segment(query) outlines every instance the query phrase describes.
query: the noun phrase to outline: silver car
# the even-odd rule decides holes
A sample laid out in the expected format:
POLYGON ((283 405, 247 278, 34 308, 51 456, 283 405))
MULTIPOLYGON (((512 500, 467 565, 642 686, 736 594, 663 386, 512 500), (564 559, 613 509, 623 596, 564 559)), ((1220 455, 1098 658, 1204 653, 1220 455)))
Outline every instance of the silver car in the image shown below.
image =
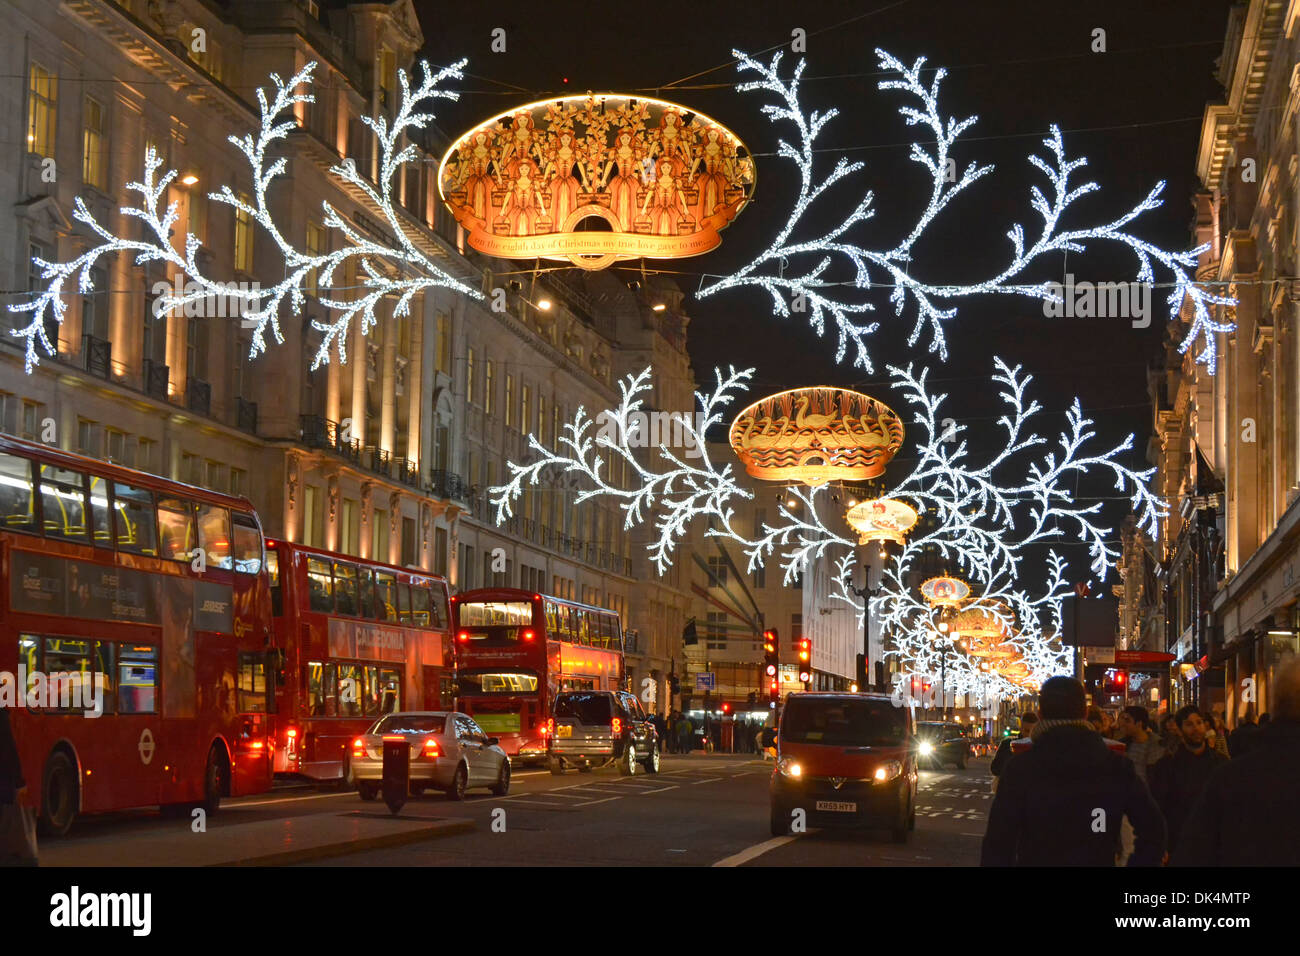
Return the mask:
POLYGON ((384 737, 402 736, 409 739, 410 753, 409 779, 412 792, 419 794, 429 787, 443 789, 453 800, 462 800, 469 787, 487 787, 497 796, 508 794, 511 772, 510 761, 495 737, 488 737, 469 715, 457 712, 401 712, 380 717, 363 736, 353 739, 351 750, 351 766, 358 792, 363 800, 375 800, 380 792, 383 774, 384 737))

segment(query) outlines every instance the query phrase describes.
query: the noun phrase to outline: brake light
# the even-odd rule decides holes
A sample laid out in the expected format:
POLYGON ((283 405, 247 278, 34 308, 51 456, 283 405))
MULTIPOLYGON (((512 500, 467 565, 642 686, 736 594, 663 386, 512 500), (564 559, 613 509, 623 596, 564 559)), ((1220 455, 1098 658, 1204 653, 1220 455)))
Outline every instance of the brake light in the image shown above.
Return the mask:
POLYGON ((535 636, 534 631, 530 629, 522 631, 522 636, 524 641, 533 641, 535 636))
POLYGON ((296 728, 289 727, 287 731, 287 737, 290 741, 296 738, 298 732, 296 728))
POLYGON ((353 741, 353 751, 352 755, 359 758, 364 756, 364 741, 360 738, 358 738, 353 741))
POLYGON ((622 723, 620 718, 616 717, 612 720, 611 731, 614 736, 620 736, 622 731, 622 723))
POLYGON ((469 641, 470 637, 469 632, 465 631, 458 632, 457 639, 458 641, 463 643, 469 641))
POLYGON ((424 757, 432 759, 440 757, 440 751, 436 741, 431 738, 426 740, 423 753, 424 757))

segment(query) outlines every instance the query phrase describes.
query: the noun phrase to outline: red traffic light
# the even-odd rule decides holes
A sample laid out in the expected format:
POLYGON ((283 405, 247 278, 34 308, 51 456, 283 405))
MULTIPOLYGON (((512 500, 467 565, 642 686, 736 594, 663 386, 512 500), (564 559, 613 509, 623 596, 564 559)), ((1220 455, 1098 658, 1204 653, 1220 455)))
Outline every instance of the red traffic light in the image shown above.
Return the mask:
POLYGON ((721 706, 722 713, 726 714, 730 712, 730 704, 725 702, 721 706))

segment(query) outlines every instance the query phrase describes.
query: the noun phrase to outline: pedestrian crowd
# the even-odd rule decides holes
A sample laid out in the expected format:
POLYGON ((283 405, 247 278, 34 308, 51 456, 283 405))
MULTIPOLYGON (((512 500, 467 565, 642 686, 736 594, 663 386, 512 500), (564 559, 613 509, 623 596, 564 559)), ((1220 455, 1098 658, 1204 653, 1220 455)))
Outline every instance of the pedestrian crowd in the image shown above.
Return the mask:
POLYGON ((1300 826, 1293 808, 1300 802, 1300 661, 1282 671, 1273 694, 1273 714, 1246 714, 1230 734, 1220 714, 1207 715, 1191 704, 1165 716, 1157 728, 1144 707, 1126 706, 1115 718, 1099 708, 1087 708, 1083 685, 1071 677, 1053 677, 1042 685, 1039 695, 1040 712, 1022 715, 1019 739, 1003 741, 991 765, 995 790, 982 848, 981 865, 1114 865, 1145 866, 1295 865, 1300 863, 1300 826))

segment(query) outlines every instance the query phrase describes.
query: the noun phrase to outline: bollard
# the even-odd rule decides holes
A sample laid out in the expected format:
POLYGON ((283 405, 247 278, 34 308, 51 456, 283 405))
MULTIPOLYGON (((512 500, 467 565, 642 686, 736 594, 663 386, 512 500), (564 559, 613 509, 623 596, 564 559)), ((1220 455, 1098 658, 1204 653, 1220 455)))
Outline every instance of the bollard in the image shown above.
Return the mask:
POLYGON ((406 801, 409 790, 410 744, 404 735, 383 736, 382 794, 385 802, 394 815, 398 813, 406 801))

